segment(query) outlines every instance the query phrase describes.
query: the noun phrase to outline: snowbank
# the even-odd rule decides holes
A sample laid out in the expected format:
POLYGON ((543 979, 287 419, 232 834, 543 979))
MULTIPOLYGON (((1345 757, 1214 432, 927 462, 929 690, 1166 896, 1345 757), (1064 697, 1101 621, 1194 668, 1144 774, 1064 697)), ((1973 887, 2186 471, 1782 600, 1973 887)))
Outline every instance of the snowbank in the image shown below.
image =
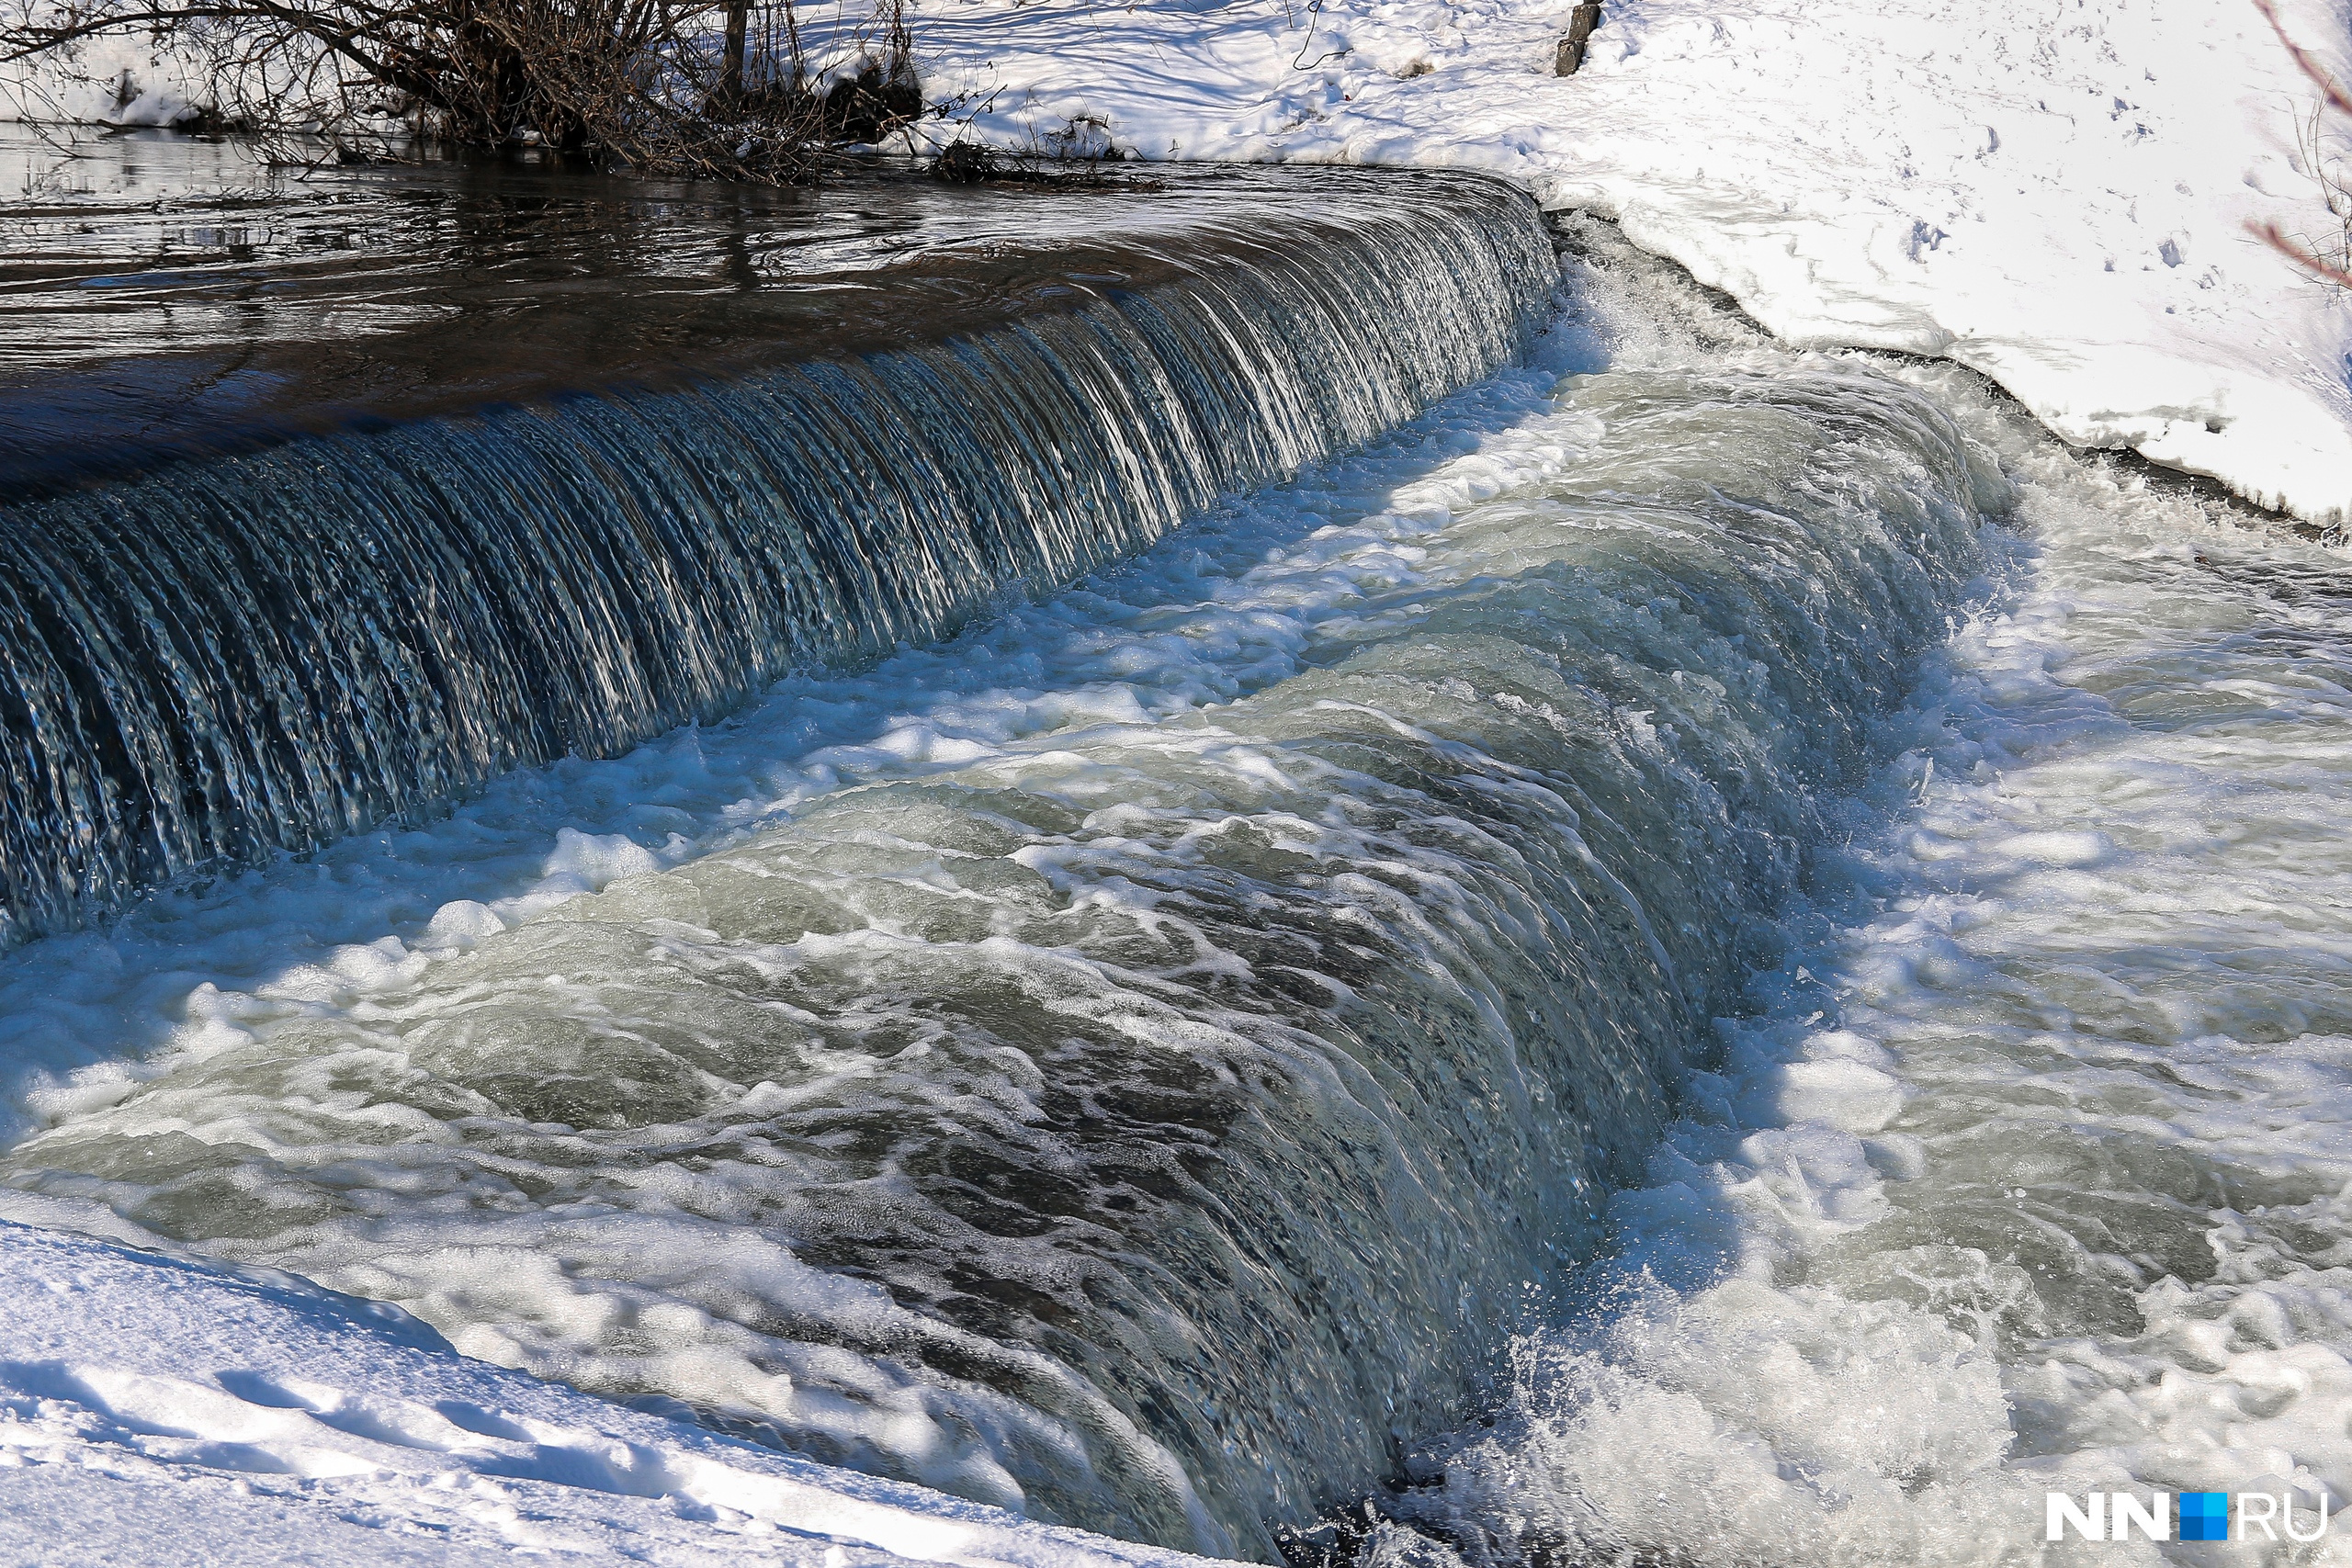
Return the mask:
MULTIPOLYGON (((1550 73, 1568 0, 913 0, 919 66, 947 119, 1002 143, 1089 147, 1104 140, 1144 158, 1324 161, 1476 167, 1519 182, 1553 208, 1589 208, 1719 288, 1787 342, 1944 355, 1992 376, 2071 443, 2137 451, 2317 523, 2352 516, 2352 300, 2306 279, 2245 231, 2251 220, 2320 237, 2335 226, 2295 148, 2313 96, 2248 0, 1610 0, 1584 71, 1566 80, 1550 73)), ((127 39, 92 44, 80 84, 47 83, 48 100, 73 117, 124 124, 170 123, 204 96, 189 69, 127 39)), ((2342 0, 2288 0, 2289 24, 2325 56, 2346 56, 2342 0)), ((866 6, 841 9, 835 28, 853 47, 872 32, 866 6)))
POLYGON ((0 120, 61 121, 126 128, 171 127, 195 118, 212 98, 198 62, 134 36, 119 35, 91 39, 81 43, 69 69, 36 68, 21 64, 0 65, 0 120))
POLYGON ((53 1565, 229 1562, 355 1565, 512 1562, 515 1555, 590 1555, 679 1565, 762 1563, 804 1568, 884 1568, 910 1562, 1011 1568, 1182 1568, 1196 1559, 1032 1523, 992 1508, 781 1455, 458 1357, 438 1335, 394 1308, 342 1297, 283 1275, 232 1273, 0 1221, 0 1559, 53 1565))
MULTIPOLYGON (((1443 164, 1481 169, 1521 183, 1552 208, 1584 207, 1619 220, 1635 243, 1679 262, 1787 341, 1945 355, 1995 378, 2069 442, 2139 452, 2313 521, 2342 520, 2352 508, 2352 302, 2303 277, 2245 231, 2252 219, 2321 236, 2332 223, 2295 154, 2296 125, 2314 98, 2248 0, 1611 0, 1583 72, 1566 80, 1549 74, 1569 0, 919 0, 918 58, 933 93, 987 137, 1016 142, 1089 121, 1138 156, 1443 164)), ((2301 0, 2287 15, 2301 38, 2339 51, 2346 28, 2334 0, 2301 0)))

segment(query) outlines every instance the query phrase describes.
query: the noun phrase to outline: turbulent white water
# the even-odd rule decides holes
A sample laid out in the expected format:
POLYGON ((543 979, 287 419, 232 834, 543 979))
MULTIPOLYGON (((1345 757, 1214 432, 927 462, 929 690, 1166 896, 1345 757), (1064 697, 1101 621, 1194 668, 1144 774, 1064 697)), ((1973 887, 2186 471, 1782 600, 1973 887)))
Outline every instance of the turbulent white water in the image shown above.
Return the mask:
POLYGON ((749 715, 615 760, 514 775, 448 820, 147 904, 117 931, 37 942, 0 964, 17 1113, 0 1213, 182 1243, 406 1305, 473 1354, 1060 1520, 1207 1551, 1267 1555, 1272 1528, 1374 1493, 1374 1555, 1644 1563, 2012 1561, 2037 1540, 2045 1484, 2233 1486, 2267 1470, 2335 1487, 2341 1433, 2332 1100, 2345 1008, 2339 812, 2344 604, 2335 558, 2064 455, 1956 373, 1777 350, 1600 232, 1537 368, 1492 380, 1371 449, 1228 509, 1076 589, 854 675, 797 677, 749 715))
MULTIPOLYGON (((2004 590, 1930 662, 1915 700, 1880 733, 1894 758, 1854 807, 1849 838, 1783 925, 1787 957, 1750 984, 1758 1015, 1721 1025, 1727 1050, 1651 1160, 1646 1181, 1611 1203, 1615 1256, 1581 1277, 1568 1308, 1514 1344, 1512 1393, 1495 1425, 1424 1448, 1398 1511, 1479 1560, 1713 1564, 2040 1562, 2048 1490, 2291 1492, 2307 1534, 2316 1507, 2352 1498, 2352 1255, 2346 1251, 2352 1100, 2352 573, 2342 554, 2129 471, 2069 456, 1957 376, 1917 367, 1900 374, 1934 395, 2019 485, 2004 590)), ((2335 1562, 2341 1530, 2323 1545, 2048 1546, 2049 1562, 2335 1562)), ((1386 1533, 1374 1555, 1428 1548, 1386 1533)))
MULTIPOLYGON (((408 1305, 474 1353, 613 1393, 676 1400, 807 1450, 1125 1535, 1231 1552, 1393 1473, 1407 1444, 1476 1410, 1520 1303, 1591 1244, 1597 1192, 1637 1170, 1748 932, 1798 885, 1824 803, 1865 776, 1867 716, 1892 705, 1982 563, 1980 502, 2001 493, 1933 404, 1868 368, 1824 361, 1504 379, 1314 489, 1282 491, 1084 589, 859 678, 810 681, 715 744, 763 757, 752 792, 696 809, 699 736, 669 748, 677 810, 636 818, 637 838, 565 833, 548 868, 567 880, 508 907, 446 897, 421 930, 187 994, 180 1043, 141 1070, 61 1085, 6 1166, 12 1185, 56 1202, 100 1203, 145 1230, 408 1305)), ((190 929, 157 916, 154 958, 184 976, 190 929)), ((1569 330, 1552 351, 1569 368, 1590 334, 1569 330)), ((417 838, 463 841, 479 815, 417 838)))

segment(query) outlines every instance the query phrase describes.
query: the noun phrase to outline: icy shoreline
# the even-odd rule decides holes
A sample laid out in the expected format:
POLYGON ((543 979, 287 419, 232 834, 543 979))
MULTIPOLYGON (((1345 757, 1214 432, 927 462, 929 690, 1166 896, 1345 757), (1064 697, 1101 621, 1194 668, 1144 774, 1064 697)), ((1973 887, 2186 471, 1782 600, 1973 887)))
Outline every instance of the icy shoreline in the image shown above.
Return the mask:
MULTIPOLYGON (((2342 523, 2352 506, 2352 302, 2302 278, 2245 229, 2272 220, 2290 233, 2325 234, 2332 221, 2295 157, 2296 121, 2312 96, 2252 6, 2124 0, 2061 8, 2007 0, 1896 6, 1865 0, 1615 0, 1577 77, 1549 74, 1569 0, 1213 7, 1160 0, 1105 12, 1085 0, 924 0, 919 59, 935 98, 979 106, 975 130, 1013 143, 1077 121, 1142 158, 1316 161, 1472 168, 1514 181, 1553 209, 1583 209, 1619 222, 1633 242, 1729 294, 1766 329, 1793 346, 1878 348, 1952 359, 1992 377, 2071 445, 2129 449, 2314 524, 2342 523)), ((2324 0, 2286 8, 2298 36, 2340 57, 2344 22, 2324 0)))
MULTIPOLYGON (((1013 147, 1114 148, 1141 159, 1340 163, 1479 170, 1520 185, 1554 210, 1582 209, 1618 222, 1636 245, 1678 263, 1792 346, 1876 348, 1951 359, 1993 378, 2070 445, 2129 450, 2314 525, 2352 517, 2352 300, 2302 276, 2247 231, 2250 222, 2324 237, 2335 225, 2296 146, 2313 96, 2250 3, 2114 0, 2054 8, 2018 0, 1615 0, 1575 78, 1550 74, 1572 0, 1239 0, 1206 6, 1194 0, 914 0, 918 65, 940 118, 921 130, 933 144, 959 133, 1013 147)), ((60 113, 119 124, 169 123, 198 90, 143 48, 126 40, 94 46, 85 86, 50 86, 60 113)), ((2346 54, 2346 20, 2334 0, 2290 0, 2281 10, 2297 37, 2339 65, 2346 54)), ((820 55, 856 49, 870 25, 849 12, 809 31, 820 55)))
POLYGON ((357 1301, 268 1271, 236 1272, 0 1220, 0 1319, 9 1330, 0 1366, 0 1555, 49 1564, 220 1562, 213 1549, 232 1548, 250 1561, 351 1564, 508 1562, 514 1554, 621 1556, 673 1564, 757 1562, 822 1568, 872 1568, 909 1561, 1028 1568, 1176 1568, 1201 1559, 1038 1524, 990 1507, 774 1452, 461 1357, 436 1333, 394 1307, 357 1301))

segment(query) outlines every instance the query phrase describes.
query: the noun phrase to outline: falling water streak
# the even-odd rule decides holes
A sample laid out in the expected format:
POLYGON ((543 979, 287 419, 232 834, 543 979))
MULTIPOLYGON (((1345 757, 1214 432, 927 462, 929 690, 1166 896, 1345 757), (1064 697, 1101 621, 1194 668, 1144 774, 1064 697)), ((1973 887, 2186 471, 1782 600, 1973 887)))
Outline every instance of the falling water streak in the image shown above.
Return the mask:
POLYGON ((1183 603, 1110 613, 1106 581, 1035 621, 1040 647, 958 643, 1002 666, 993 685, 892 694, 888 736, 797 759, 797 773, 834 780, 705 856, 616 879, 599 895, 503 919, 476 904, 443 911, 427 953, 379 943, 234 994, 189 996, 182 1048, 7 1152, 9 1194, 402 1303, 477 1355, 618 1396, 665 1400, 798 1450, 1133 1538, 1271 1557, 1272 1528, 1379 1484, 1411 1444, 1476 1409, 1518 1311, 1594 1245, 1600 1197, 1639 1168, 1760 930, 1799 885, 1836 799, 1871 768, 1873 729, 1984 570, 1985 519, 2007 491, 1934 400, 1849 363, 1782 355, 1573 376, 1505 429, 1441 431, 1436 471, 1183 603), (1235 626, 1288 616, 1278 662, 1235 626))
POLYGON ((1380 432, 1519 355, 1552 279, 1551 246, 1530 204, 1499 185, 1442 180, 1385 218, 1196 268, 1189 277, 928 347, 653 395, 589 396, 295 441, 258 454, 175 463, 137 480, 0 507, 0 944, 83 923, 146 886, 320 842, 454 797, 515 766, 565 755, 608 756, 686 720, 721 712, 786 671, 938 636, 1012 584, 1048 585, 1147 544, 1219 493, 1260 483, 1380 432))

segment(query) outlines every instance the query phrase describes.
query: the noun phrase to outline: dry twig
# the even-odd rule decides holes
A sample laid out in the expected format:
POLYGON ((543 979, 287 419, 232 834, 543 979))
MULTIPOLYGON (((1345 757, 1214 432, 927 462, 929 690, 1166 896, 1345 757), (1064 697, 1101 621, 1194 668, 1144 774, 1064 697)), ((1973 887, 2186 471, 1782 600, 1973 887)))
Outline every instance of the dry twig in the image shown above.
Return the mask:
POLYGON ((2248 224, 2248 230, 2310 276, 2352 290, 2352 177, 2329 162, 2325 141, 2330 113, 2352 120, 2352 96, 2311 51, 2297 43, 2285 28, 2274 0, 2253 0, 2301 73, 2320 90, 2320 103, 2308 122, 2299 128, 2299 149, 2308 172, 2319 184, 2329 209, 2338 221, 2340 232, 2331 243, 2332 255, 2301 238, 2289 236, 2275 220, 2248 224))

